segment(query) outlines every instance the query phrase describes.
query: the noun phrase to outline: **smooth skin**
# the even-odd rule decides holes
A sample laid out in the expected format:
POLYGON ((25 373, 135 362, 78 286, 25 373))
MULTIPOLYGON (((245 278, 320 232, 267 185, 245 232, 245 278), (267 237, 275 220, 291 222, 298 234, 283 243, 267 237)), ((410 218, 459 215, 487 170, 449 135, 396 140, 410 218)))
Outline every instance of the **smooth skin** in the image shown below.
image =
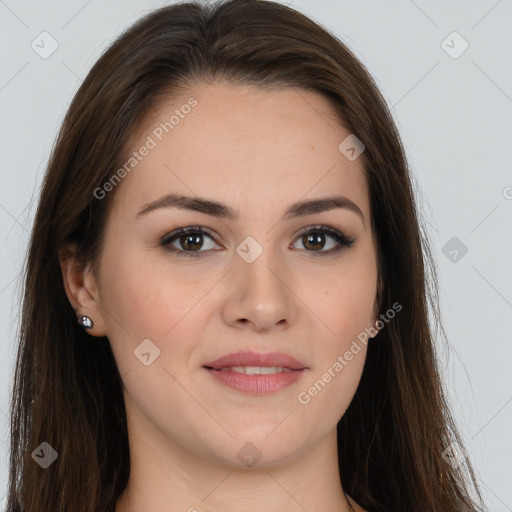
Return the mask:
POLYGON ((361 351, 306 404, 299 403, 298 394, 309 389, 349 348, 358 335, 378 320, 375 305, 378 277, 375 234, 371 231, 369 193, 361 158, 350 161, 337 148, 350 133, 337 122, 330 102, 316 93, 290 88, 274 90, 216 82, 194 86, 151 112, 140 126, 129 152, 140 149, 150 135, 158 143, 117 185, 108 219, 97 279, 76 261, 72 244, 60 250, 60 259, 66 293, 78 315, 88 315, 94 323, 90 336, 108 336, 123 381, 130 446, 131 470, 128 485, 116 504, 116 512, 319 511, 365 512, 342 489, 338 471, 336 426, 355 394, 364 366, 367 345, 360 343, 361 351), (218 383, 203 367, 207 362, 236 351, 287 352, 308 367, 298 382, 269 395, 249 396, 218 383), (166 206, 136 217, 145 206, 168 193, 201 197, 223 203, 240 213, 237 221, 198 212, 166 206), (282 220, 283 213, 294 202, 342 195, 357 205, 363 216, 348 208, 337 208, 282 220), (353 245, 332 253, 339 243, 329 234, 317 233, 312 242, 299 233, 302 228, 325 224, 354 239, 353 245), (193 96, 198 104, 158 141, 152 132, 193 96), (159 241, 177 228, 201 225, 208 235, 176 238, 169 244, 184 256, 167 251, 159 241), (236 248, 250 235, 264 251, 250 264, 239 255, 236 248), (236 454, 249 442, 261 457, 255 466, 246 467, 236 454), (134 352, 148 338, 151 355, 161 352, 150 364, 144 365, 134 352), (200 257, 185 256, 195 251, 200 257))

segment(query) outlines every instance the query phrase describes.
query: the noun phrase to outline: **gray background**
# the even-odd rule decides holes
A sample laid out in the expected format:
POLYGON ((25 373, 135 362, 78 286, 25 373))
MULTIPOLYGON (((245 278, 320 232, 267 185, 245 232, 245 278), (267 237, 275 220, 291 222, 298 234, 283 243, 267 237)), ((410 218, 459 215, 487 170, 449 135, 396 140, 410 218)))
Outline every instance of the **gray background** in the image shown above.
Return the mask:
MULTIPOLYGON (((496 512, 512 511, 512 444, 510 437, 512 420, 511 323, 512 317, 512 229, 512 179, 510 149, 512 141, 512 0, 430 2, 417 0, 370 1, 295 0, 288 3, 330 29, 350 47, 371 72, 386 99, 398 125, 415 178, 415 185, 439 271, 442 314, 450 345, 448 351, 438 342, 443 376, 454 415, 483 488, 489 510, 496 512), (466 40, 469 47, 459 56, 466 40)), ((133 0, 102 2, 95 0, 38 2, 34 0, 0 0, 0 40, 1 56, 0 81, 1 129, 0 254, 0 328, 2 335, 0 350, 0 426, 1 430, 0 479, 0 509, 7 482, 8 458, 8 402, 13 370, 16 328, 19 310, 20 272, 47 158, 66 110, 82 79, 109 42, 145 12, 170 2, 133 0), (30 45, 40 40, 45 30, 59 45, 53 54, 43 59, 30 45)))

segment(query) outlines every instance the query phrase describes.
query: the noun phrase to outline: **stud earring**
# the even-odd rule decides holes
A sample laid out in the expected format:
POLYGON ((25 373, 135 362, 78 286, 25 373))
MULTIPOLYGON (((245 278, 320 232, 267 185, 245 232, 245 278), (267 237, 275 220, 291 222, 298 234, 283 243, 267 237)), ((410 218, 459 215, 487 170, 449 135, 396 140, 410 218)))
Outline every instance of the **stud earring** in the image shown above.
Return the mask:
POLYGON ((94 325, 92 320, 87 316, 82 316, 80 320, 80 322, 81 326, 85 329, 92 329, 93 325, 94 325))

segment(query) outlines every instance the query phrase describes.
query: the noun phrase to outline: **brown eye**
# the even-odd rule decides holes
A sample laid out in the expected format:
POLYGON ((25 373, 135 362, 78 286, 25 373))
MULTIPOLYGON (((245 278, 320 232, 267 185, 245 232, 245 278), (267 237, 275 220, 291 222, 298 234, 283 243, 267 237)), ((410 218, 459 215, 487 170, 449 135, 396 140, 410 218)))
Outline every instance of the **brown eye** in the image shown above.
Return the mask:
MULTIPOLYGON (((204 253, 208 252, 208 250, 201 250, 205 244, 204 237, 208 238, 214 243, 213 246, 217 245, 212 235, 204 231, 201 226, 192 226, 194 227, 181 228, 164 236, 160 242, 160 245, 167 251, 183 256, 190 256, 195 257, 200 256, 204 253)), ((213 247, 208 247, 205 249, 210 249, 213 247)))
POLYGON ((312 257, 332 254, 344 248, 352 247, 355 241, 355 238, 349 238, 337 230, 328 226, 322 226, 309 227, 302 230, 299 236, 299 239, 307 252, 309 252, 312 257), (333 239, 336 243, 330 243, 326 242, 329 238, 333 239), (327 250, 321 250, 325 248, 326 244, 329 246, 327 250))
POLYGON ((302 241, 307 250, 321 250, 325 244, 325 235, 321 233, 317 233, 313 234, 307 234, 302 236, 302 241))
POLYGON ((203 244, 202 239, 202 235, 189 234, 185 235, 179 237, 178 240, 182 249, 186 250, 191 250, 195 251, 201 248, 203 244))

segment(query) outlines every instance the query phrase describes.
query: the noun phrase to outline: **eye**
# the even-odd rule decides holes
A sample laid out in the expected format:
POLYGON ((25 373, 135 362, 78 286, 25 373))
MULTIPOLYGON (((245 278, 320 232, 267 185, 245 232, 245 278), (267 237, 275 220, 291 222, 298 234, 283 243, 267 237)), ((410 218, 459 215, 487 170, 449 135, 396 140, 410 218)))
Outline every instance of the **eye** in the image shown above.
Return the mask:
POLYGON ((215 242, 213 236, 204 231, 202 226, 188 226, 190 227, 181 228, 166 235, 161 239, 160 244, 165 250, 176 254, 180 256, 193 257, 201 256, 204 251, 199 251, 199 248, 203 247, 203 237, 206 236, 215 242), (176 241, 180 247, 172 246, 176 241))
POLYGON ((331 255, 339 251, 344 248, 352 247, 355 241, 355 238, 349 238, 339 231, 329 226, 320 225, 304 228, 299 234, 299 239, 308 252, 310 257, 324 256, 331 255), (331 244, 331 248, 327 251, 315 250, 324 248, 326 237, 333 239, 336 243, 331 244))
MULTIPOLYGON (((349 238, 339 231, 329 226, 320 225, 304 228, 299 234, 299 239, 303 244, 310 257, 323 256, 332 254, 344 248, 353 246, 355 239, 349 238), (316 250, 324 248, 326 237, 335 240, 331 243, 331 247, 328 251, 316 250)), ((164 250, 181 256, 190 257, 198 257, 209 250, 200 250, 204 245, 203 237, 207 237, 218 246, 215 241, 215 237, 209 233, 201 226, 188 226, 190 227, 180 228, 166 235, 160 240, 159 244, 164 250)))

